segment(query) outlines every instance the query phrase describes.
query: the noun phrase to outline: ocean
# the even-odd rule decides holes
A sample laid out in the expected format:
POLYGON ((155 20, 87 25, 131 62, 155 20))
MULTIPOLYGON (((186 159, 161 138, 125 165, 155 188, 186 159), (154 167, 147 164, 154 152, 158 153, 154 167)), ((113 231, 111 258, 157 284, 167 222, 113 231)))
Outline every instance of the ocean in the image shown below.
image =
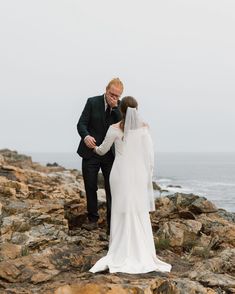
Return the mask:
MULTIPOLYGON (((163 192, 162 196, 175 193, 175 192, 192 193, 202 196, 204 196, 215 204, 218 208, 222 208, 235 213, 235 152, 226 153, 218 152, 220 153, 210 152, 206 153, 186 152, 155 152, 155 172, 154 179, 158 185, 159 184, 162 189, 166 189, 170 192, 163 192), (166 187, 169 185, 176 186, 180 186, 180 188, 174 187, 166 187)), ((32 158, 32 160, 43 164, 56 162, 65 167, 71 169, 77 169, 81 170, 81 158, 75 153, 33 153, 27 152, 32 158)), ((156 191, 156 197, 160 196, 158 191, 156 191)))

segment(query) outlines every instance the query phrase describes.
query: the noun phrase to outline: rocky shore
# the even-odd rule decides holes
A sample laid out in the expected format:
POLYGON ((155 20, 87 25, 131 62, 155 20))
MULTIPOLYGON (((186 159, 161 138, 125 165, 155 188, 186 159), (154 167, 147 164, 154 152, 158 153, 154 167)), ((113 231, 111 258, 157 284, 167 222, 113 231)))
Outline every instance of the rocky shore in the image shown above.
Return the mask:
POLYGON ((96 274, 89 273, 88 269, 102 256, 107 253, 108 241, 106 234, 104 191, 99 189, 100 200, 99 204, 101 217, 99 223, 99 229, 90 232, 80 228, 86 217, 86 209, 85 194, 82 176, 78 170, 69 170, 55 164, 45 166, 32 162, 31 158, 6 149, 0 151, 0 293, 14 294, 43 293, 67 294, 130 293, 142 294, 159 293, 165 294, 228 293, 235 293, 235 213, 230 213, 218 208, 204 197, 191 194, 177 193, 156 199, 156 211, 151 213, 151 217, 157 253, 159 258, 173 265, 172 271, 168 273, 154 272, 140 275, 118 274, 109 274, 108 271, 96 274))

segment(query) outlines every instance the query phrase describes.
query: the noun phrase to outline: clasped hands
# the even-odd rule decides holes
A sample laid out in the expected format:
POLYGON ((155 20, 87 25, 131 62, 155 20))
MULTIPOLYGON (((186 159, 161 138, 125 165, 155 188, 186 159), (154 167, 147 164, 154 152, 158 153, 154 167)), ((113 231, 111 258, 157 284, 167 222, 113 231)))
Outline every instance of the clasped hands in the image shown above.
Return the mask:
MULTIPOLYGON (((93 149, 96 147, 96 142, 95 138, 89 135, 87 135, 84 140, 84 142, 88 148, 93 149)), ((117 99, 112 98, 111 96, 107 95, 108 101, 107 101, 111 109, 117 107, 118 104, 117 99)))
POLYGON ((89 135, 87 135, 84 140, 84 142, 88 148, 93 149, 96 147, 96 142, 95 138, 89 135))

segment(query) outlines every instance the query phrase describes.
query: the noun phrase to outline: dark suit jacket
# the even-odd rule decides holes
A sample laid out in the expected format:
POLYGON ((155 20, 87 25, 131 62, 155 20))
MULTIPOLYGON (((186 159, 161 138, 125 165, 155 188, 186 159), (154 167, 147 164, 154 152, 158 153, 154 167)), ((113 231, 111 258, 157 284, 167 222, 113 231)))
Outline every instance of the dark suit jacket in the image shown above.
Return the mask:
MULTIPOLYGON (((95 154, 93 150, 87 147, 84 142, 84 138, 88 135, 93 136, 96 140, 96 145, 99 146, 103 141, 105 137, 109 125, 106 124, 105 119, 105 112, 104 95, 88 98, 86 104, 77 124, 77 128, 78 132, 81 137, 81 140, 77 150, 77 152, 81 157, 85 158, 89 158, 95 154)), ((110 124, 118 123, 121 119, 121 114, 118 106, 111 111, 111 115, 110 124)), ((120 102, 119 100, 118 104, 119 106, 120 102)))

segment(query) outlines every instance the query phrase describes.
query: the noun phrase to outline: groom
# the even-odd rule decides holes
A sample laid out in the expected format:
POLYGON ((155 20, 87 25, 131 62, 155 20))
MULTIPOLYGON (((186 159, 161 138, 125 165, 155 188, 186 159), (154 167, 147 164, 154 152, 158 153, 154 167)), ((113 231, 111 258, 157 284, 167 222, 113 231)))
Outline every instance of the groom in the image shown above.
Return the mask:
POLYGON ((108 83, 105 94, 89 98, 88 99, 77 124, 77 129, 81 139, 77 152, 82 158, 82 170, 86 192, 88 220, 86 224, 82 224, 84 229, 91 230, 98 228, 98 224, 97 224, 99 217, 98 211, 97 188, 97 178, 100 168, 104 177, 106 198, 107 216, 107 234, 109 234, 110 228, 111 206, 111 195, 109 181, 109 177, 114 159, 114 150, 113 148, 103 156, 97 155, 93 150, 94 146, 99 146, 102 142, 110 125, 119 122, 121 119, 121 114, 118 107, 120 102, 119 99, 123 91, 123 84, 118 77, 108 83))

